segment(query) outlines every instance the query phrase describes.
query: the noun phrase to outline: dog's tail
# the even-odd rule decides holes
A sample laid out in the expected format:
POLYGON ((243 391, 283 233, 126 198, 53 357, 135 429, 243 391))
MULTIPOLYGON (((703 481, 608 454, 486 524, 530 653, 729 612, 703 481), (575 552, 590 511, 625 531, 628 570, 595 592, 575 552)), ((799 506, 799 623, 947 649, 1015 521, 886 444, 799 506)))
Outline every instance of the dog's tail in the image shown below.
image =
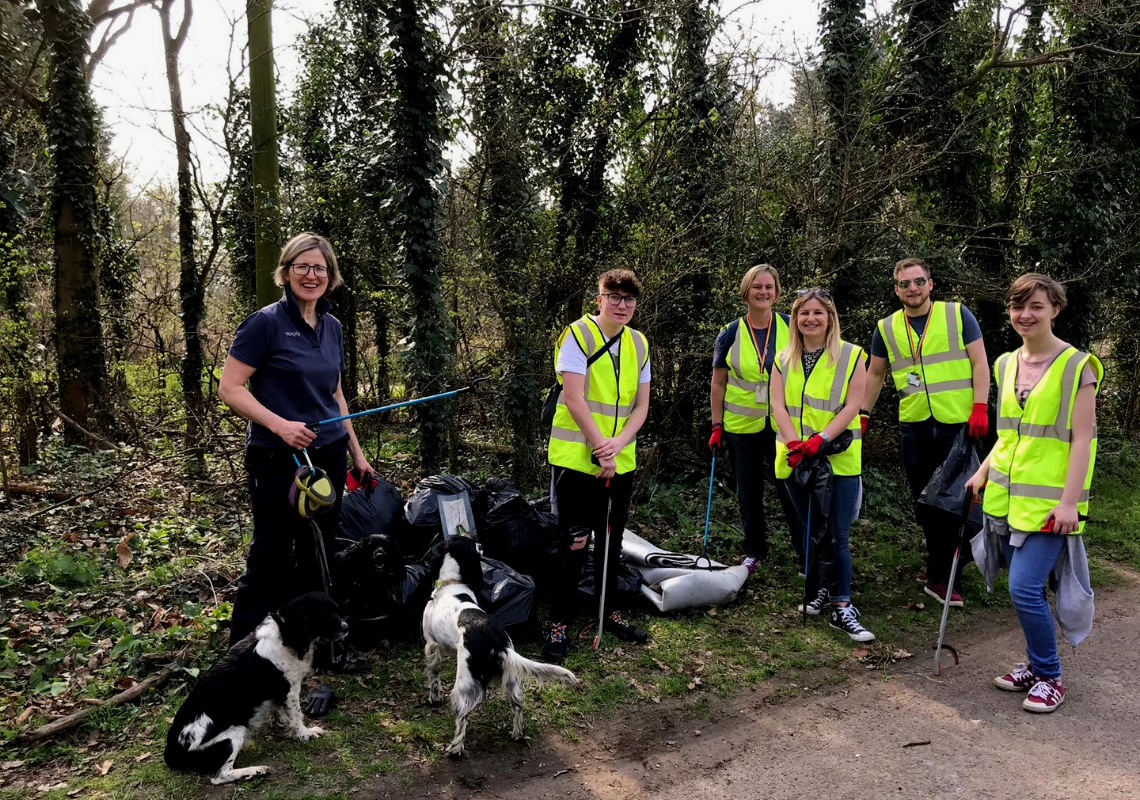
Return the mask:
POLYGON ((578 679, 574 673, 560 666, 532 660, 520 655, 511 647, 506 653, 504 672, 508 674, 512 674, 518 679, 531 679, 541 683, 548 681, 560 681, 571 685, 579 683, 578 679))

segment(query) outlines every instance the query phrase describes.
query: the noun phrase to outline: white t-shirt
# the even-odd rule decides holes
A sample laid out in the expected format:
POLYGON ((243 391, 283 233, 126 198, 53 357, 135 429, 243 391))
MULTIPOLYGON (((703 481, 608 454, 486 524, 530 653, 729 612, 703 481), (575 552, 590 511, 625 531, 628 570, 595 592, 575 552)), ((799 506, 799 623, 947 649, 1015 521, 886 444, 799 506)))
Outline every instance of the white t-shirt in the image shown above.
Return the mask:
MULTIPOLYGON (((558 353, 556 361, 556 372, 560 375, 565 372, 585 375, 587 371, 587 365, 588 357, 582 350, 573 334, 566 336, 558 353)), ((639 375, 639 384, 647 384, 651 382, 651 376, 650 359, 647 354, 646 363, 641 369, 639 375)), ((620 337, 610 346, 610 352, 615 358, 619 356, 620 337)), ((597 322, 596 318, 591 317, 592 321, 597 322)))

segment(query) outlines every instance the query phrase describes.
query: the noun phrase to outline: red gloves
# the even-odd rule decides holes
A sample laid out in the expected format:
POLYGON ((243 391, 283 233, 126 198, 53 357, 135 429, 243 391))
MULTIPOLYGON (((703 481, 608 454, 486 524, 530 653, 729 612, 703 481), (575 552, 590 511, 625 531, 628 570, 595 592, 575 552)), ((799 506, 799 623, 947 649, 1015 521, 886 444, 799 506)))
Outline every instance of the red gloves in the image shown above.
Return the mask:
POLYGON ((861 434, 862 438, 866 438, 866 434, 870 418, 870 413, 865 411, 860 411, 860 420, 861 434))
POLYGON ((707 446, 715 453, 719 452, 722 446, 723 430, 723 423, 714 423, 713 426, 711 435, 707 446))
POLYGON ((802 455, 806 457, 813 457, 817 455, 825 444, 824 440, 820 435, 816 434, 803 443, 799 450, 802 455))
POLYGON ((987 435, 989 424, 987 403, 974 403, 972 412, 967 422, 968 428, 968 436, 976 438, 982 438, 987 435))
POLYGON ((799 440, 793 440, 787 443, 788 452, 787 456, 787 460, 790 467, 795 468, 803 458, 802 448, 804 443, 799 440))

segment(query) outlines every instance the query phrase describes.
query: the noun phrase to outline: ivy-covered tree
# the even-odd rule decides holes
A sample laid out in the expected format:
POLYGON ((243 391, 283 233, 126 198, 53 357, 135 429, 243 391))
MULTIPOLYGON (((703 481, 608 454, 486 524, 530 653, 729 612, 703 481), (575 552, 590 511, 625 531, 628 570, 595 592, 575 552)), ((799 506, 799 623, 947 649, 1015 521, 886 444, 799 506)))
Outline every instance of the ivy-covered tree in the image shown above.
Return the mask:
POLYGON ((65 436, 70 442, 82 440, 82 427, 105 428, 111 417, 101 405, 102 391, 107 375, 102 329, 99 277, 100 226, 95 188, 98 141, 95 112, 87 81, 87 57, 90 22, 77 0, 37 0, 49 53, 49 94, 44 119, 52 165, 51 213, 54 227, 55 272, 55 331, 60 409, 69 421, 65 421, 65 436))
MULTIPOLYGON (((445 172, 442 151, 444 139, 443 114, 446 107, 445 68, 439 37, 431 21, 436 6, 432 0, 388 0, 384 7, 393 55, 394 105, 390 122, 389 163, 398 191, 395 197, 399 235, 400 276, 407 287, 412 315, 407 362, 409 387, 420 396, 439 392, 448 388, 453 376, 452 324, 443 302, 440 221, 442 180, 445 172)), ((453 403, 446 400, 417 405, 418 437, 422 465, 427 472, 437 472, 445 462, 453 403)))

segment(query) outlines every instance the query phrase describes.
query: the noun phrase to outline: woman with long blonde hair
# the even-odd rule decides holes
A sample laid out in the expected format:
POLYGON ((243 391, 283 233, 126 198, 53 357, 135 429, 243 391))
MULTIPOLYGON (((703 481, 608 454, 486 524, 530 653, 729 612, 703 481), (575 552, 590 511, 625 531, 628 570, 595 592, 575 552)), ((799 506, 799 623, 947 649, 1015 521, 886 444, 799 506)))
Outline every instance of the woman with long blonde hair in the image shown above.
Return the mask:
POLYGON ((821 288, 800 289, 792 306, 789 344, 778 358, 772 381, 772 410, 778 427, 776 462, 776 476, 784 482, 809 537, 811 491, 792 480, 792 472, 802 459, 826 455, 833 473, 831 508, 815 510, 827 519, 832 540, 829 565, 819 566, 828 558, 811 558, 803 540, 792 541, 807 570, 803 612, 816 616, 830 609, 830 626, 847 634, 853 641, 866 642, 876 637, 861 624, 859 612, 851 603, 852 565, 849 546, 849 530, 858 510, 861 468, 861 432, 858 414, 866 379, 864 352, 861 347, 841 340, 838 315, 829 291, 821 288), (832 444, 847 430, 853 435, 849 447, 839 452, 829 452, 832 444))

